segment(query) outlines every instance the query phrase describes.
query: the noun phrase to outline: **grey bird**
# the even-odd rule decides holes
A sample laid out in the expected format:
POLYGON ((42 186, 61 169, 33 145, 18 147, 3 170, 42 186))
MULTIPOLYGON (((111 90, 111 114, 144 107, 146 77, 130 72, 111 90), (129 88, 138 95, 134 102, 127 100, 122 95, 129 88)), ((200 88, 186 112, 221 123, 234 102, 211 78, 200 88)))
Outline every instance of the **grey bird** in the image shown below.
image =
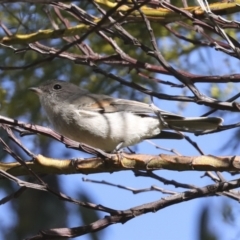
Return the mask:
POLYGON ((108 152, 112 152, 122 148, 134 145, 146 139, 182 139, 182 135, 178 134, 177 132, 163 131, 163 129, 175 129, 182 131, 196 133, 207 130, 214 130, 224 121, 220 118, 216 117, 202 117, 188 118, 168 112, 162 110, 154 106, 141 102, 123 99, 114 98, 109 96, 98 94, 93 94, 86 90, 82 89, 76 85, 71 83, 59 80, 53 80, 43 83, 42 86, 29 88, 39 96, 41 104, 45 111, 49 120, 56 131, 62 135, 74 140, 108 152))

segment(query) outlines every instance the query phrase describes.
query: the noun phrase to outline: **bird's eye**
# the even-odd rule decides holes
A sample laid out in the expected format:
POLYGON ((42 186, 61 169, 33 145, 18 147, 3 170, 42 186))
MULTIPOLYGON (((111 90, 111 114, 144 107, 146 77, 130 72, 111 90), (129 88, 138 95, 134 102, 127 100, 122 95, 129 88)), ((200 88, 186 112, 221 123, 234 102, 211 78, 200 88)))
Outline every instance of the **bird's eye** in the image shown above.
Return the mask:
POLYGON ((58 84, 55 84, 53 87, 53 89, 58 90, 62 88, 62 86, 58 84))

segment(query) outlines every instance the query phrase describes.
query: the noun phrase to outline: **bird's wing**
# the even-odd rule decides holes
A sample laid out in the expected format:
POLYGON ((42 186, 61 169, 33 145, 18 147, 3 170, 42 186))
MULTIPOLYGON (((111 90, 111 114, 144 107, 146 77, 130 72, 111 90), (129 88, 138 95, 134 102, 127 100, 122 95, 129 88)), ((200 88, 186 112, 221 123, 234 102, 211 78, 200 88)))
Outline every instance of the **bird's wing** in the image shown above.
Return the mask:
POLYGON ((138 115, 145 115, 147 116, 152 115, 157 115, 159 112, 163 118, 168 118, 168 117, 176 119, 183 119, 183 117, 179 115, 161 110, 156 107, 149 104, 144 103, 136 101, 123 99, 114 98, 104 95, 90 94, 85 95, 80 98, 79 98, 74 101, 74 104, 79 103, 79 109, 85 110, 89 110, 97 112, 111 113, 116 112, 131 112, 138 115))
POLYGON ((143 117, 154 116, 159 117, 161 116, 168 125, 164 128, 188 132, 192 132, 196 133, 200 131, 211 130, 216 129, 224 121, 220 118, 216 117, 199 117, 187 118, 168 112, 162 110, 153 105, 148 104, 136 101, 121 99, 114 98, 107 96, 103 95, 91 94, 87 94, 80 97, 76 98, 74 102, 74 106, 79 105, 78 110, 85 110, 91 112, 107 113, 124 112, 130 112, 136 115, 139 115, 143 117))

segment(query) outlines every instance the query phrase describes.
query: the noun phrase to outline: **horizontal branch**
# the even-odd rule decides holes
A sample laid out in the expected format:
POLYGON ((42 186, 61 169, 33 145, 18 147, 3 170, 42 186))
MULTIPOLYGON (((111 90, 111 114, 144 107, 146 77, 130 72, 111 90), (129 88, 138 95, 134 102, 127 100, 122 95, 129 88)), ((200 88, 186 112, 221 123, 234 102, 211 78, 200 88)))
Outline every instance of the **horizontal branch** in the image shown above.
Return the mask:
POLYGON ((87 225, 71 228, 56 228, 45 230, 41 230, 38 234, 34 236, 29 238, 29 240, 52 239, 59 239, 65 237, 75 237, 83 235, 87 233, 98 231, 107 227, 113 224, 120 223, 125 223, 130 220, 150 212, 155 213, 160 210, 167 207, 186 201, 192 200, 198 198, 208 196, 213 196, 219 193, 240 187, 240 183, 239 179, 231 181, 227 182, 218 182, 214 184, 208 185, 201 188, 193 189, 160 199, 154 202, 151 202, 144 204, 125 210, 118 211, 118 213, 105 216, 105 217, 87 225))
MULTIPOLYGON (((209 155, 197 156, 183 156, 167 155, 163 154, 159 155, 129 154, 122 153, 120 154, 111 154, 110 158, 96 157, 86 159, 66 160, 53 159, 39 155, 32 161, 25 161, 26 165, 34 172, 40 174, 75 174, 79 173, 84 174, 89 174, 107 172, 114 172, 126 170, 143 170, 148 171, 164 169, 182 171, 188 171, 192 170, 203 171, 240 171, 240 156, 213 156, 209 155)), ((10 163, 0 163, 0 169, 14 176, 26 175, 30 174, 26 167, 17 162, 10 163)))
MULTIPOLYGON (((164 22, 173 22, 173 20, 179 21, 180 20, 179 15, 172 11, 173 10, 158 7, 156 8, 152 8, 145 6, 144 6, 140 8, 143 13, 147 16, 149 20, 158 20, 164 22)), ((228 14, 239 12, 239 8, 240 0, 235 0, 233 1, 224 1, 211 4, 208 5, 210 11, 214 13, 219 15, 228 14)), ((199 18, 201 17, 205 17, 204 13, 206 12, 199 6, 189 6, 191 7, 183 8, 179 8, 180 10, 187 11, 195 16, 199 18)), ((103 6, 103 7, 112 8, 116 6, 116 5, 117 4, 107 0, 93 0, 97 3, 103 6)), ((129 6, 125 5, 120 7, 117 11, 123 13, 129 11, 130 7, 128 7, 132 4, 129 4, 129 6)), ((141 18, 140 12, 136 11, 135 11, 131 14, 135 17, 141 18)), ((132 3, 131 1, 128 2, 132 3)))
MULTIPOLYGON (((54 39, 58 38, 67 37, 78 35, 80 35, 87 32, 91 27, 91 26, 83 24, 80 24, 76 26, 63 29, 59 29, 55 30, 51 29, 40 30, 36 32, 27 34, 18 34, 10 36, 6 36, 1 39, 0 38, 0 43, 8 45, 13 44, 25 44, 34 42, 47 39, 54 39)), ((96 22, 98 22, 102 19, 96 19, 96 22)))
MULTIPOLYGON (((42 40, 47 39, 52 39, 65 37, 69 37, 82 34, 88 31, 91 27, 91 25, 85 24, 83 23, 76 26, 63 29, 55 29, 57 30, 50 29, 40 30, 37 32, 26 34, 15 34, 10 36, 6 36, 0 39, 0 43, 8 45, 15 44, 22 44, 31 43, 42 40)), ((166 8, 152 8, 144 6, 139 7, 149 21, 168 23, 177 21, 185 19, 183 15, 166 8)), ((209 9, 214 13, 219 15, 232 13, 239 12, 239 8, 240 0, 236 0, 233 2, 225 2, 210 4, 209 9)), ((203 11, 200 6, 192 6, 187 8, 179 8, 180 10, 185 11, 194 16, 200 18, 205 16, 203 11)), ((132 8, 131 4, 120 6, 113 15, 120 15, 127 14, 132 8)), ((127 20, 130 19, 137 21, 143 21, 139 11, 136 10, 124 18, 127 20)), ((109 1, 103 0, 95 0, 95 2, 101 5, 110 9, 114 8, 118 4, 109 1)), ((92 22, 96 24, 101 21, 101 18, 95 18, 92 22)), ((10 1, 13 2, 36 2, 34 1, 23 1, 10 1)), ((9 2, 0 0, 0 3, 9 2)), ((43 0, 43 4, 48 2, 43 0)))

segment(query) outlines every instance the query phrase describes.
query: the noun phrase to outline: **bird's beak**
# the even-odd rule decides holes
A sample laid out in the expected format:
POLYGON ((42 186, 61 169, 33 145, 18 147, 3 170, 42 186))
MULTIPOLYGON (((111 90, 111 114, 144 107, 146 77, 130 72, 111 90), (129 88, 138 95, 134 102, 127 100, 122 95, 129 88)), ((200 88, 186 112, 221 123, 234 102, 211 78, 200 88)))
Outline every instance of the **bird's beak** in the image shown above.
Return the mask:
POLYGON ((37 95, 41 95, 43 93, 41 89, 37 87, 32 87, 28 89, 30 90, 37 94, 37 95))

